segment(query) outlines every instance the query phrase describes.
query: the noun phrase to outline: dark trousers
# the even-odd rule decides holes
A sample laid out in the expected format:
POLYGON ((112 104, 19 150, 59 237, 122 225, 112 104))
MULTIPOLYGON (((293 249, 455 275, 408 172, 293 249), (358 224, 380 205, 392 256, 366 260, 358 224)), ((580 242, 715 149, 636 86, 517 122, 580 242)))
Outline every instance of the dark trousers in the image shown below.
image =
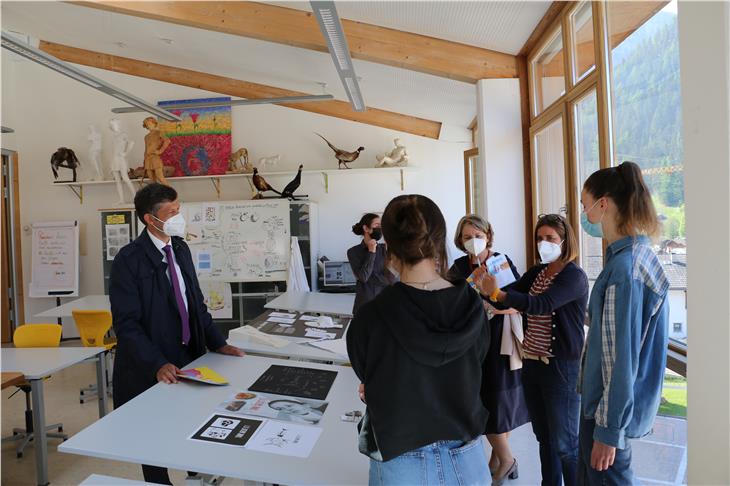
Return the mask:
POLYGON ((168 474, 167 468, 146 465, 142 465, 143 474, 145 482, 168 485, 172 484, 168 474))
POLYGON ((595 427, 595 420, 582 418, 580 428, 580 454, 578 475, 580 486, 591 486, 595 485, 606 486, 628 486, 636 484, 631 466, 632 454, 630 442, 627 438, 625 441, 626 447, 623 449, 616 449, 614 464, 608 470, 599 472, 591 467, 591 457, 594 439, 593 435, 595 427))
POLYGON ((539 445, 542 479, 542 486, 559 486, 564 482, 566 486, 574 486, 577 482, 578 444, 578 434, 580 410, 580 396, 577 392, 576 388, 580 364, 579 360, 566 360, 555 358, 550 358, 549 364, 534 360, 526 359, 523 363, 522 377, 525 399, 530 416, 533 430, 539 445))

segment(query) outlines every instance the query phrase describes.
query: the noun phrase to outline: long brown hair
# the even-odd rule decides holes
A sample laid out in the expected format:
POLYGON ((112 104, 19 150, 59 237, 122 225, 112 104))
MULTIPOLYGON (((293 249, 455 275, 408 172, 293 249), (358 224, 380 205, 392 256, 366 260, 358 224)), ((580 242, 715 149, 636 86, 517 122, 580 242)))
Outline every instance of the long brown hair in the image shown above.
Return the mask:
POLYGON ((583 187, 595 200, 604 197, 610 197, 618 207, 617 224, 617 230, 624 235, 635 236, 639 234, 645 234, 651 237, 657 237, 661 230, 654 205, 649 190, 645 184, 639 166, 632 162, 626 161, 617 166, 603 169, 594 172, 585 182, 583 187))
POLYGON ((396 257, 405 264, 414 265, 425 259, 432 258, 437 262, 437 271, 444 277, 447 271, 446 236, 446 225, 444 217, 436 204, 428 197, 421 195, 402 195, 391 200, 384 211, 381 221, 381 227, 387 246, 388 254, 396 257))

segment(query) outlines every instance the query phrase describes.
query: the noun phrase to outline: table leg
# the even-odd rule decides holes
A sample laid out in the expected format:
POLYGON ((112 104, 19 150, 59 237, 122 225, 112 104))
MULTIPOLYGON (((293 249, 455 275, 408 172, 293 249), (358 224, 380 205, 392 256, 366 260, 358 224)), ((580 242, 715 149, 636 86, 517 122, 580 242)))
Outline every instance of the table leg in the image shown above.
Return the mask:
POLYGON ((99 417, 101 418, 105 416, 107 411, 107 392, 106 369, 106 351, 97 356, 96 366, 97 364, 97 387, 98 395, 99 417))
POLYGON ((36 455, 37 484, 40 486, 45 486, 49 484, 48 477, 48 453, 46 431, 46 426, 43 387, 43 379, 30 380, 31 388, 33 417, 34 437, 33 441, 36 455))

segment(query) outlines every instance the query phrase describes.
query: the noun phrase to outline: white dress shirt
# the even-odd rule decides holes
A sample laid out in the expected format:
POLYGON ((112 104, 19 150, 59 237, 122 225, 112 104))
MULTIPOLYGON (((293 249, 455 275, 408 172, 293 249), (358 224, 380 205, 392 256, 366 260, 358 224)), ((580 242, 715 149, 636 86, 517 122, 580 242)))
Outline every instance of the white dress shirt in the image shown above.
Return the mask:
MULTIPOLYGON (((181 271, 180 267, 175 258, 174 249, 172 252, 173 258, 173 262, 182 295, 186 309, 188 309, 188 303, 186 293, 186 286, 181 271)), ((147 231, 147 233, 153 243, 159 250, 163 257, 163 261, 169 265, 167 261, 167 256, 163 248, 169 244, 164 242, 152 234, 151 232, 147 231)), ((171 281, 169 272, 165 272, 167 277, 171 281)), ((170 240, 170 246, 172 241, 170 240)))

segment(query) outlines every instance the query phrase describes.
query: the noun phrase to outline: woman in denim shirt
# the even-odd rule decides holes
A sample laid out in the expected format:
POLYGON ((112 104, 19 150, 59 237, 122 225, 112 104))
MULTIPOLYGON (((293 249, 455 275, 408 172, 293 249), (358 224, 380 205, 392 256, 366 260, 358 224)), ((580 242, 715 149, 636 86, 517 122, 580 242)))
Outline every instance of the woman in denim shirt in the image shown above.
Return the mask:
POLYGON ((582 484, 634 485, 629 438, 639 438, 650 433, 660 402, 668 340, 667 324, 669 311, 667 296, 669 283, 661 264, 652 250, 649 237, 658 235, 660 227, 650 193, 643 180, 639 167, 630 161, 618 166, 597 171, 586 180, 581 196, 582 205, 581 224, 585 232, 594 237, 602 237, 607 244, 604 268, 595 283, 590 296, 588 317, 590 325, 581 373, 582 420, 579 435, 579 479, 582 484))

